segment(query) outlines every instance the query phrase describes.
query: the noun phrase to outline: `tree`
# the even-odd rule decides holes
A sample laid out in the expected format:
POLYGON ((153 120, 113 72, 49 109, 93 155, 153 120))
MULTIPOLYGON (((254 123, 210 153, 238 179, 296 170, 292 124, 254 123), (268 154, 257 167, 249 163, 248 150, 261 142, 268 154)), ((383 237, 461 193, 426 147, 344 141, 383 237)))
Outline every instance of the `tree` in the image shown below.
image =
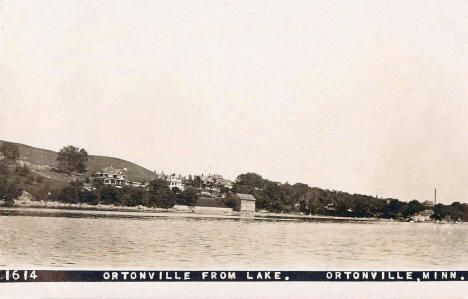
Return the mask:
POLYGON ((156 179, 149 182, 149 193, 150 191, 149 200, 149 205, 152 206, 164 208, 169 208, 173 206, 175 202, 176 198, 175 194, 169 190, 169 184, 166 180, 160 179, 156 179))
POLYGON ((441 220, 445 218, 450 215, 450 207, 440 203, 434 206, 434 216, 433 218, 441 220))
POLYGON ((88 159, 88 154, 85 149, 81 148, 81 149, 71 145, 62 148, 58 153, 57 160, 59 163, 58 167, 60 171, 69 173, 75 171, 81 173, 85 172, 85 164, 88 159))
POLYGON ((155 194, 151 193, 149 195, 149 199, 148 206, 153 207, 157 207, 167 209, 167 208, 171 208, 174 206, 175 202, 175 197, 173 196, 163 197, 163 198, 155 194))
POLYGON ((198 195, 194 189, 189 187, 185 190, 184 191, 177 194, 177 200, 176 200, 178 204, 181 204, 189 206, 194 206, 196 202, 198 199, 198 195))
POLYGON ((148 195, 146 191, 140 188, 125 188, 121 200, 120 198, 121 203, 127 206, 132 206, 145 205, 145 207, 148 203, 148 195))
POLYGON ((317 213, 323 208, 320 201, 318 200, 318 196, 316 190, 312 190, 309 186, 306 192, 306 193, 299 196, 299 210, 306 213, 307 214, 315 214, 317 213))
POLYGON ((13 203, 13 200, 21 195, 22 190, 19 188, 17 184, 13 182, 9 182, 5 176, 1 176, 3 177, 0 177, 0 200, 4 200, 4 201, 9 203, 13 203))
POLYGON ((383 216, 386 218, 395 218, 400 215, 400 214, 403 210, 405 208, 405 204, 397 199, 390 199, 389 202, 384 209, 384 211, 383 216))
POLYGON ((168 191, 169 191, 169 184, 166 180, 162 179, 153 179, 155 180, 151 180, 149 184, 149 190, 150 192, 155 194, 160 193, 164 193, 168 191))
POLYGON ((449 207, 450 219, 455 221, 462 220, 465 218, 465 206, 459 202, 453 202, 449 207))
MULTIPOLYGON (((359 209, 355 205, 353 209, 352 206, 355 202, 354 201, 342 198, 338 198, 335 203, 334 205, 335 207, 335 214, 338 216, 350 216, 347 214, 351 213, 347 210, 352 209, 355 213, 359 213, 359 209)), ((358 215, 361 216, 363 215, 358 215)))
POLYGON ((201 188, 202 186, 202 181, 200 177, 200 175, 199 177, 198 175, 194 177, 192 184, 193 187, 201 188))
POLYGON ((83 190, 78 193, 78 196, 80 203, 84 203, 93 205, 97 205, 98 203, 98 197, 96 193, 92 191, 84 190, 83 190))
POLYGON ((353 196, 354 200, 353 201, 353 205, 352 210, 353 208, 353 214, 357 217, 365 217, 370 216, 370 207, 369 200, 366 196, 354 194, 353 196))
POLYGON ((78 201, 78 191, 74 186, 70 185, 69 185, 60 190, 60 191, 58 194, 58 200, 65 203, 77 203, 78 201))
POLYGON ((104 185, 99 191, 99 195, 100 203, 105 204, 114 204, 118 202, 119 197, 118 190, 114 187, 108 185, 104 185))
POLYGON ((255 173, 244 173, 246 174, 242 174, 237 177, 236 182, 241 185, 245 185, 247 186, 261 188, 264 182, 264 179, 259 175, 255 173))
POLYGON ((103 187, 104 185, 104 184, 103 180, 95 179, 91 181, 92 186, 96 189, 99 189, 103 187))
POLYGON ((226 206, 233 209, 235 211, 240 211, 240 199, 232 193, 228 193, 223 201, 226 206))
POLYGON ((3 142, 1 146, 0 147, 0 151, 7 159, 14 160, 18 159, 20 155, 19 152, 19 146, 16 144, 11 143, 7 142, 3 142))
POLYGON ((413 200, 409 202, 406 208, 403 212, 403 215, 407 217, 410 216, 412 216, 424 210, 424 206, 418 201, 417 200, 413 200))

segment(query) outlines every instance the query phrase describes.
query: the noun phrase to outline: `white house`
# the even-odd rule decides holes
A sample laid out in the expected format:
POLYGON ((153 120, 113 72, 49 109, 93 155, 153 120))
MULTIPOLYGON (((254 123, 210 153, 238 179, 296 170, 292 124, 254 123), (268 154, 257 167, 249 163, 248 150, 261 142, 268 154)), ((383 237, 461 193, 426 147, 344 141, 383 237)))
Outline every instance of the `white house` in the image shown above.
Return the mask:
POLYGON ((169 189, 171 190, 175 188, 177 188, 181 191, 184 191, 185 189, 185 185, 184 185, 182 176, 173 174, 174 175, 169 176, 168 180, 169 182, 169 189))

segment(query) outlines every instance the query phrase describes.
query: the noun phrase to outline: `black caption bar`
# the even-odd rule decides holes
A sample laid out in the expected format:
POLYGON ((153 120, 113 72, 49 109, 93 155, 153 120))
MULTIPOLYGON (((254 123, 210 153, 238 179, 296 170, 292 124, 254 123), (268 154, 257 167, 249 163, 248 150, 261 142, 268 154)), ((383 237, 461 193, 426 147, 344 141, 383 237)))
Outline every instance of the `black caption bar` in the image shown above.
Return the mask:
POLYGON ((449 281, 464 281, 468 276, 468 271, 158 271, 138 270, 132 271, 128 270, 92 271, 44 270, 26 270, 0 270, 0 283, 23 282, 159 282, 185 282, 189 281, 202 282, 211 282, 230 281, 234 282, 259 281, 291 281, 342 282, 397 282, 410 281, 414 282, 449 281))

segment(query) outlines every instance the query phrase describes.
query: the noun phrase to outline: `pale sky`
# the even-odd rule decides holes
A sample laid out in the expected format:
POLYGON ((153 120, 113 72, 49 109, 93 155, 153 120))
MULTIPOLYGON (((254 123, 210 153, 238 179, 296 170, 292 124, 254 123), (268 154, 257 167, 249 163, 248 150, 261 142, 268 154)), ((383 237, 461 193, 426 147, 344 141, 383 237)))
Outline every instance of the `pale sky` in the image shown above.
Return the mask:
POLYGON ((71 144, 85 148, 90 154, 114 156, 132 161, 152 170, 181 173, 218 173, 232 179, 241 173, 253 171, 268 179, 292 183, 301 182, 318 187, 406 200, 432 200, 435 186, 441 202, 468 201, 468 1, 271 1, 168 1, 4 0, 2 4, 0 138, 52 150, 71 144))

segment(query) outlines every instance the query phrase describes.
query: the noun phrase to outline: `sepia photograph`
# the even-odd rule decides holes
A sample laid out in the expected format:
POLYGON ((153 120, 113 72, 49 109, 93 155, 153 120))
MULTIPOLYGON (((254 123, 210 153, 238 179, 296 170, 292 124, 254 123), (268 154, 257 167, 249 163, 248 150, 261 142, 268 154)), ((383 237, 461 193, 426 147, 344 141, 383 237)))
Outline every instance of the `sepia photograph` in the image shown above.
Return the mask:
POLYGON ((0 105, 0 298, 334 298, 468 298, 468 147, 468 2, 431 0, 276 1, 182 0, 169 1, 125 0, 1 0, 0 105))

